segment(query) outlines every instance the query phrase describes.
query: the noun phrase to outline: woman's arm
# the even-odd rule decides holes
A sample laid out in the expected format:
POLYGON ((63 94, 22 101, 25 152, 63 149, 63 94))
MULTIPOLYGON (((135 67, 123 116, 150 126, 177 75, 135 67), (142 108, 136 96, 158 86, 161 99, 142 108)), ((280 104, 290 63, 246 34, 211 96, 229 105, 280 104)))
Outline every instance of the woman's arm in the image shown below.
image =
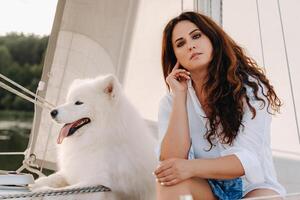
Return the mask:
POLYGON ((231 179, 239 177, 244 175, 245 174, 244 169, 239 159, 234 155, 230 155, 226 156, 212 159, 199 159, 189 160, 192 174, 190 175, 193 177, 199 177, 207 179, 209 178, 214 179, 231 179))
POLYGON ((186 104, 186 91, 182 91, 184 92, 174 94, 173 99, 172 109, 168 126, 166 133, 162 141, 161 146, 160 161, 172 158, 181 158, 186 159, 189 151, 190 145, 190 139, 188 121, 187 111, 186 104))
MULTIPOLYGON (((171 111, 169 115, 168 125, 166 130, 160 130, 164 136, 161 143, 160 152, 160 161, 172 158, 187 158, 190 146, 190 141, 188 121, 187 110, 186 106, 187 92, 187 81, 190 80, 190 73, 184 69, 180 69, 180 64, 177 62, 171 72, 166 79, 167 84, 168 84, 173 94, 173 101, 171 111)), ((163 108, 160 110, 164 110, 163 108)))
POLYGON ((182 181, 193 177, 197 177, 205 179, 233 179, 245 175, 244 169, 241 163, 238 158, 234 155, 230 155, 222 157, 213 159, 196 159, 190 160, 174 158, 163 161, 160 165, 155 171, 154 173, 159 183, 163 185, 170 186, 178 183, 182 181))

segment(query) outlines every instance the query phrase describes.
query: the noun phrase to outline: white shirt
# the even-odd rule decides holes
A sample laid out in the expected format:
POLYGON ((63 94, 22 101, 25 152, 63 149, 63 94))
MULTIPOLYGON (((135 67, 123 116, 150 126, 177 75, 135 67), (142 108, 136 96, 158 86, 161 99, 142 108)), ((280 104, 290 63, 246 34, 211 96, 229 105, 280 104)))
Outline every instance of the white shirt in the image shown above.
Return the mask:
MULTIPOLYGON (((252 119, 252 114, 247 105, 244 108, 244 114, 242 122, 245 128, 241 126, 237 136, 231 146, 214 141, 215 146, 209 151, 204 151, 210 149, 210 144, 204 136, 206 132, 206 124, 208 120, 205 118, 205 114, 198 99, 190 81, 188 82, 187 103, 187 107, 189 126, 189 130, 192 144, 188 155, 189 159, 206 158, 215 158, 233 154, 237 156, 243 167, 246 175, 242 176, 243 186, 243 196, 254 189, 261 188, 266 188, 274 190, 283 195, 286 193, 285 189, 279 183, 277 180, 273 162, 270 144, 270 130, 271 116, 267 111, 267 100, 266 105, 262 110, 263 102, 255 100, 251 87, 247 87, 247 95, 250 99, 250 103, 256 110, 256 115, 254 119, 252 119)), ((167 130, 170 115, 172 108, 172 102, 173 100, 172 93, 168 93, 161 99, 159 109, 158 118, 159 140, 158 154, 160 154, 160 145, 167 130)), ((265 99, 260 90, 259 89, 258 96, 265 99)))

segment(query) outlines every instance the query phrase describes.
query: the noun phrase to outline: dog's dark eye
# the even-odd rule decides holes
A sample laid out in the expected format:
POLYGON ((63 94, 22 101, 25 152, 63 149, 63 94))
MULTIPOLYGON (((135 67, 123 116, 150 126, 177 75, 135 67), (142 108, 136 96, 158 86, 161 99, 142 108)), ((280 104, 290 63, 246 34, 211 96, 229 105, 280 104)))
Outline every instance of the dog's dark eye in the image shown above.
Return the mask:
POLYGON ((80 105, 84 103, 80 101, 79 101, 77 101, 76 100, 75 105, 80 105))

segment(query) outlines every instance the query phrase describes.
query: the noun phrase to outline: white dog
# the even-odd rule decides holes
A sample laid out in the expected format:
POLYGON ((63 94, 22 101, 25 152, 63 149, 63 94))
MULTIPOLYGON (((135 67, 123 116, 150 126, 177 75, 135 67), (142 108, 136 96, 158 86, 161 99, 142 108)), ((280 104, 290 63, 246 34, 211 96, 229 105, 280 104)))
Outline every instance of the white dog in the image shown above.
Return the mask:
POLYGON ((38 179, 32 188, 46 187, 57 188, 66 188, 81 187, 101 184, 111 188, 112 192, 100 192, 97 199, 106 199, 151 200, 155 199, 155 178, 152 174, 157 164, 155 153, 156 140, 150 132, 145 122, 128 100, 123 93, 120 85, 116 78, 112 75, 107 75, 95 79, 75 80, 72 84, 69 90, 66 103, 58 107, 51 112, 52 117, 56 122, 65 124, 61 130, 57 139, 58 147, 58 163, 59 169, 56 173, 49 176, 38 179))

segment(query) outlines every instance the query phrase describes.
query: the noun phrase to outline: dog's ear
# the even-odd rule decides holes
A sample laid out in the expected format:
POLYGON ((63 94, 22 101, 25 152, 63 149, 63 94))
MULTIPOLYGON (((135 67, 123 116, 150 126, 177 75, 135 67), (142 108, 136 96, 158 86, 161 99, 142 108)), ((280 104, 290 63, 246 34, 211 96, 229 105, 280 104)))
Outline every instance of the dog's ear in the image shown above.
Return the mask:
POLYGON ((105 76, 103 81, 104 83, 104 87, 103 92, 110 96, 112 98, 114 98, 116 93, 117 82, 117 78, 112 74, 109 74, 105 76))

